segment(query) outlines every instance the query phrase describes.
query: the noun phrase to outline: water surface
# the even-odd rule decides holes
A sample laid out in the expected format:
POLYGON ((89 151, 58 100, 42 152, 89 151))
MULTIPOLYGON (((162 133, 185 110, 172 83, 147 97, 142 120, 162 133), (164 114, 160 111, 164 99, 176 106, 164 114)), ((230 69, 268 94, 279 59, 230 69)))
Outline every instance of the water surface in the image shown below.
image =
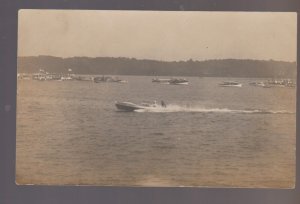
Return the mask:
POLYGON ((188 78, 190 82, 189 86, 164 85, 151 82, 151 77, 121 76, 130 82, 126 84, 112 83, 100 83, 73 81, 46 81, 18 80, 17 113, 17 129, 16 178, 18 183, 27 184, 68 184, 134 186, 204 186, 245 187, 292 187, 295 173, 296 88, 264 88, 251 86, 247 83, 256 79, 199 78, 195 77, 188 78), (129 101, 138 103, 144 100, 164 100, 169 106, 165 109, 152 111, 124 112, 117 111, 114 105, 114 101, 129 101), (227 80, 237 80, 243 83, 242 88, 219 87, 218 83, 227 80))

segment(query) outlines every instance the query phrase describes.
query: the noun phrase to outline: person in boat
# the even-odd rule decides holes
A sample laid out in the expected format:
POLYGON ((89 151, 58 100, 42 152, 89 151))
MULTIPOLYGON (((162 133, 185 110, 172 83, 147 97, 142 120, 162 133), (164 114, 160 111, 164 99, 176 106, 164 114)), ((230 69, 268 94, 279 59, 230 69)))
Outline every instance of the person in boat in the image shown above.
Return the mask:
POLYGON ((161 101, 161 106, 165 108, 166 108, 166 104, 162 99, 161 101))

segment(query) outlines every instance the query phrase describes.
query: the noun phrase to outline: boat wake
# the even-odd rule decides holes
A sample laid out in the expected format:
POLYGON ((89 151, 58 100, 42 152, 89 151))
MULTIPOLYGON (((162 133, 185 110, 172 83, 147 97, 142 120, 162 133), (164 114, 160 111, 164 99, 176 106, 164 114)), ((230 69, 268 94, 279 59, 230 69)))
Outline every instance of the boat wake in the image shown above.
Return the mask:
POLYGON ((226 113, 245 114, 294 114, 294 112, 291 112, 283 110, 276 110, 278 111, 272 110, 258 110, 254 109, 240 110, 235 110, 224 108, 210 108, 198 107, 194 107, 175 105, 170 104, 166 107, 148 107, 143 109, 133 110, 136 112, 141 112, 139 113, 146 112, 152 112, 156 113, 169 112, 190 112, 209 113, 226 113))

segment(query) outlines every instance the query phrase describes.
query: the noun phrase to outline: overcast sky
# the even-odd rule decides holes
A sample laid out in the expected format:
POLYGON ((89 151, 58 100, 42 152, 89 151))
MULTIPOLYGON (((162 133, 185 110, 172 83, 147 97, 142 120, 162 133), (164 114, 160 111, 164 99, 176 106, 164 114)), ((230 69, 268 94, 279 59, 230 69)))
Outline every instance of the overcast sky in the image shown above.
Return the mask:
POLYGON ((197 60, 233 58, 240 59, 254 59, 296 61, 297 13, 260 12, 197 12, 175 11, 115 11, 59 10, 20 10, 19 17, 18 56, 25 56, 49 55, 63 57, 83 56, 94 57, 126 57, 142 59, 153 59, 169 61, 173 61, 193 59, 197 60))

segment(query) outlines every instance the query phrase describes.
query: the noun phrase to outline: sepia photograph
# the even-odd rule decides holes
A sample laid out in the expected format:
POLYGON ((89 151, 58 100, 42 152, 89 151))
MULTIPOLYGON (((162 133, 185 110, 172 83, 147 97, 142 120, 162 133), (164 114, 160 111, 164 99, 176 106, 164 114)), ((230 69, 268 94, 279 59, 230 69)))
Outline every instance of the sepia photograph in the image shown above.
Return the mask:
POLYGON ((16 129, 16 184, 21 185, 79 185, 145 187, 278 188, 290 189, 295 187, 296 161, 297 16, 296 12, 242 12, 184 11, 66 10, 55 10, 21 9, 18 14, 17 102, 16 129))

